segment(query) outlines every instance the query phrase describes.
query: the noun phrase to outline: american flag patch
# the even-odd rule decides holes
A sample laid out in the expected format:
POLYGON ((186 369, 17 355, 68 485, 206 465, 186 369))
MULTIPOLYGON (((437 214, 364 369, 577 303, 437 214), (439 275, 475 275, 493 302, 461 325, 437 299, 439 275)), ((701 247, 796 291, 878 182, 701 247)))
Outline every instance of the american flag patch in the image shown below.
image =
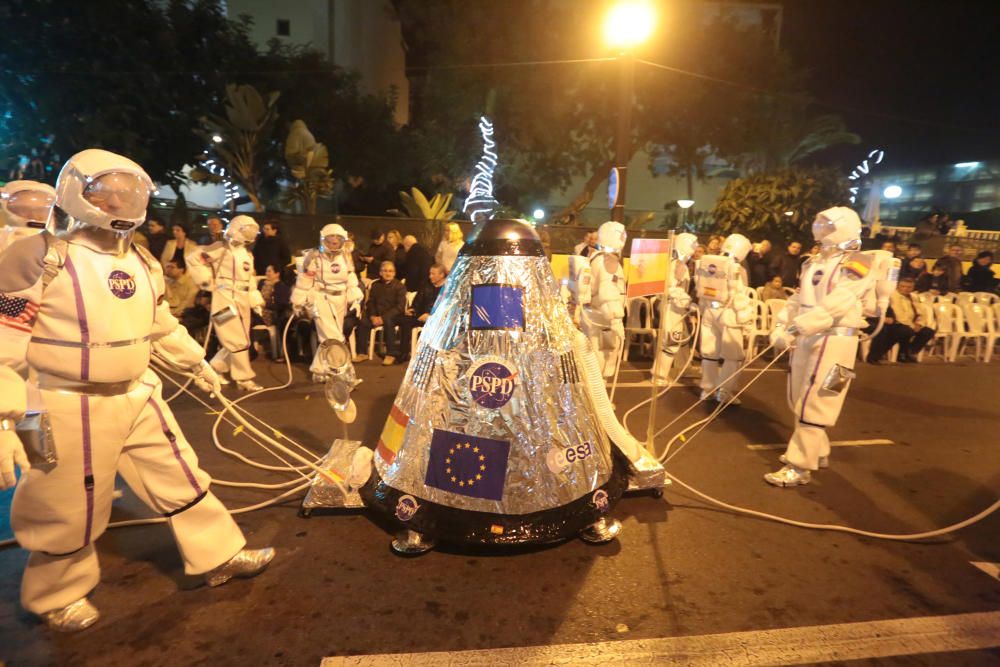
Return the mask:
POLYGON ((11 297, 5 294, 0 293, 0 324, 23 332, 30 333, 39 308, 37 305, 25 298, 11 297))

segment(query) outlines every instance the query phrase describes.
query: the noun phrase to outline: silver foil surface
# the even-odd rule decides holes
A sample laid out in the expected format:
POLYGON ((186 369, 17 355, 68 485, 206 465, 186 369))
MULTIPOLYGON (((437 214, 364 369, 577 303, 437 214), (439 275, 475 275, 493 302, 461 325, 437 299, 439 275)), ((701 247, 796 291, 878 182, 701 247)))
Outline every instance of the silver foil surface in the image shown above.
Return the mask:
POLYGON ((378 474, 389 486, 416 497, 457 509, 512 515, 526 514, 560 507, 593 492, 608 481, 612 468, 610 443, 598 422, 572 355, 573 327, 547 260, 543 257, 462 255, 458 258, 432 314, 424 326, 417 350, 393 406, 408 418, 401 442, 379 443, 374 460, 378 474), (510 447, 501 500, 473 497, 426 485, 433 429, 510 442, 510 447), (523 286, 523 329, 472 329, 470 317, 473 287, 480 285, 523 286), (498 408, 485 407, 475 400, 470 389, 470 370, 493 357, 514 372, 515 385, 508 401, 498 408))

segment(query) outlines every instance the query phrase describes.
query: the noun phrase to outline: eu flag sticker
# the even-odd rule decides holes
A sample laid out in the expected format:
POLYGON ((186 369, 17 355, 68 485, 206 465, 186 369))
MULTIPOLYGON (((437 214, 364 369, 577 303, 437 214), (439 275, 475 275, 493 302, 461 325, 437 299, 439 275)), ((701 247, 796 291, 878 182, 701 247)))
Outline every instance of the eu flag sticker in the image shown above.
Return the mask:
POLYGON ((426 485, 450 492, 472 497, 498 501, 502 500, 510 446, 510 442, 433 429, 428 466, 425 481, 426 485))
POLYGON ((524 313, 523 304, 524 288, 519 286, 496 284, 472 285, 471 314, 470 328, 474 330, 483 330, 524 329, 524 313))

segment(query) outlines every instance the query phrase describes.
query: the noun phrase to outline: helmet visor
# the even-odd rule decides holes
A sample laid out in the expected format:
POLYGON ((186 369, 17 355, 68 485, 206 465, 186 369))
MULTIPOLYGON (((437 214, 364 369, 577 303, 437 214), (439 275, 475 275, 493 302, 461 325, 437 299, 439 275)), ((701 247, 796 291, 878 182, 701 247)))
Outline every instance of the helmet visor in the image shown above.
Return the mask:
POLYGON ((48 218, 56 195, 45 191, 37 190, 21 190, 10 195, 7 204, 7 210, 12 214, 20 217, 29 222, 35 222, 44 223, 48 218))
POLYGON ((138 175, 124 172, 109 172, 100 176, 88 184, 83 193, 84 199, 95 207, 115 218, 125 220, 138 220, 144 218, 150 193, 147 182, 138 175))
POLYGON ((344 241, 343 237, 336 235, 330 235, 323 237, 322 241, 325 249, 329 251, 335 251, 339 250, 343 247, 344 241))
POLYGON ((836 230, 836 225, 834 221, 821 215, 814 220, 812 227, 812 234, 816 242, 821 242, 836 230))

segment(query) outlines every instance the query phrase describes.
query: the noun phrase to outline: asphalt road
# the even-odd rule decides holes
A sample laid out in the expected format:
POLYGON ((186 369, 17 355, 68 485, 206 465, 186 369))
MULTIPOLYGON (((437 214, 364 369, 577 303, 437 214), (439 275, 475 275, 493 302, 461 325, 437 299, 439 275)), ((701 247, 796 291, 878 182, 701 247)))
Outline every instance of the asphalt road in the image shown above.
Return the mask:
MULTIPOLYGON (((15 547, 0 549, 0 663, 78 665, 317 664, 326 656, 416 653, 682 637, 1000 611, 1000 581, 970 564, 1000 562, 1000 513, 953 535, 923 544, 892 542, 781 525, 714 508, 674 485, 661 500, 647 496, 627 497, 614 510, 625 526, 618 542, 596 548, 577 540, 540 549, 487 553, 444 548, 407 560, 389 552, 389 536, 360 512, 316 513, 309 519, 298 518, 296 501, 237 517, 252 546, 275 545, 279 556, 262 576, 211 590, 184 574, 169 532, 163 525, 111 530, 98 542, 103 580, 92 598, 104 614, 99 625, 73 636, 52 635, 18 606, 18 582, 27 553, 15 547)), ((992 504, 1000 490, 1000 402, 997 398, 1000 365, 926 363, 922 365, 861 366, 841 421, 831 434, 834 440, 891 440, 894 444, 835 448, 830 469, 819 472, 810 487, 772 489, 760 477, 777 466, 778 449, 750 449, 747 444, 777 444, 787 439, 791 421, 783 398, 784 372, 767 372, 745 393, 743 406, 729 410, 677 454, 669 468, 679 478, 727 502, 809 522, 838 523, 895 534, 922 531, 957 522, 992 504)), ((245 402, 256 415, 320 453, 341 432, 321 394, 299 374, 293 387, 245 402)), ((211 415, 186 396, 172 404, 206 469, 218 479, 274 482, 288 478, 247 467, 211 449, 211 415)), ((360 364, 359 417, 350 436, 375 444, 404 370, 360 364)), ((852 664, 998 664, 1000 649, 942 653, 927 649, 906 657, 852 660, 852 664)), ((693 389, 679 387, 664 398, 658 417, 663 425, 696 399, 693 389)), ((260 502, 267 492, 216 488, 230 508, 260 502)), ((268 460, 253 445, 224 425, 224 438, 255 459, 268 460)), ((267 386, 281 383, 283 367, 259 362, 259 380, 267 386)), ((116 504, 115 520, 145 515, 129 496, 116 504)), ((647 389, 619 389, 619 412, 649 394, 647 389)), ((9 537, 8 494, 0 494, 0 540, 9 537)), ((642 410, 629 425, 641 433, 642 410)), ((698 407, 682 423, 705 416, 698 407)))

